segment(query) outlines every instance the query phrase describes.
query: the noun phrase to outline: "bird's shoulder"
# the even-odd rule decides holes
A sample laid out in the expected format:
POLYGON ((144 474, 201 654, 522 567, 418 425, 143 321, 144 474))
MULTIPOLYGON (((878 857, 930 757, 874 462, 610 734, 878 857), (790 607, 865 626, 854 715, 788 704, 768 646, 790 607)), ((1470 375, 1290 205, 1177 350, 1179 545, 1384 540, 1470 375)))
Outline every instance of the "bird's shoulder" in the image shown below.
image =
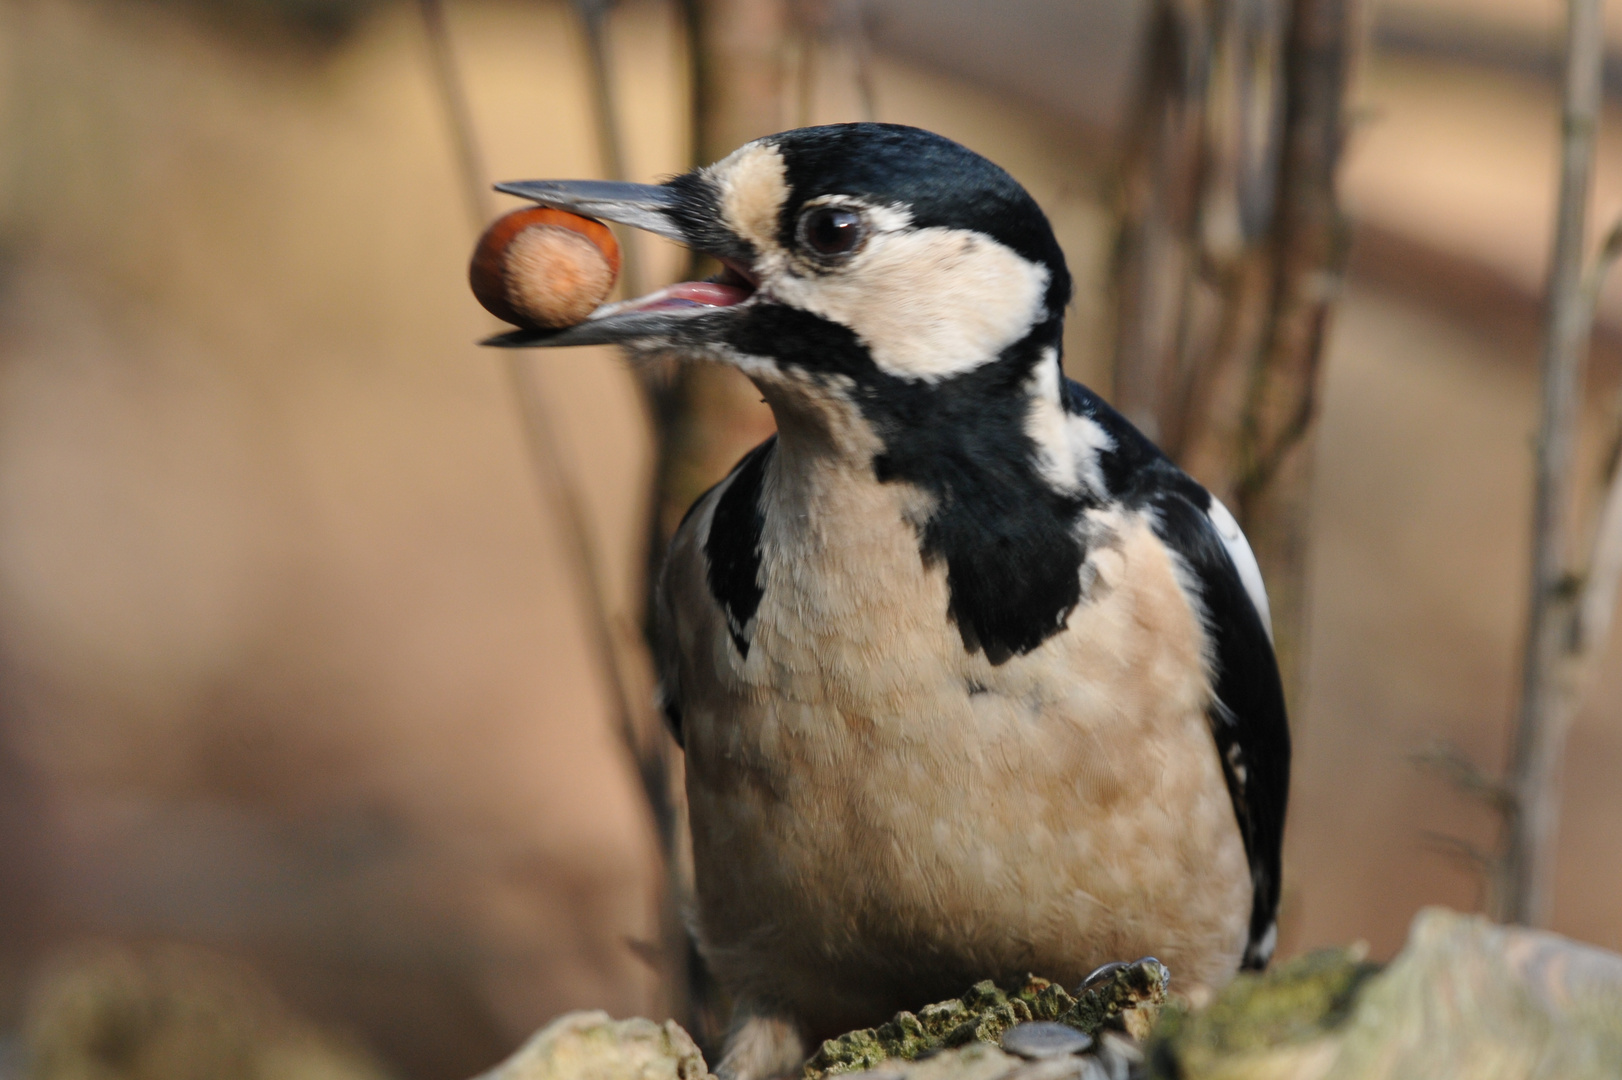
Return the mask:
POLYGON ((1084 421, 1090 430, 1083 436, 1086 470, 1110 502, 1152 514, 1158 535, 1197 572, 1234 573, 1267 634, 1271 638, 1270 607, 1256 557, 1236 519, 1223 503, 1181 469, 1129 421, 1094 392, 1067 378, 1062 389, 1065 413, 1084 421), (1213 558, 1209 546, 1213 540, 1220 545, 1227 558, 1213 558))
POLYGON ((751 644, 746 630, 764 594, 760 579, 761 542, 765 516, 761 496, 767 466, 777 444, 775 434, 749 451, 724 478, 703 493, 689 506, 671 539, 656 592, 655 643, 660 675, 660 699, 670 730, 680 744, 683 739, 677 642, 689 636, 691 628, 682 624, 692 618, 718 618, 742 656, 747 656, 751 644))
POLYGON ((1175 554, 1189 578, 1190 599, 1201 616, 1209 639, 1212 689, 1211 726, 1250 861, 1255 895, 1245 966, 1264 967, 1273 949, 1280 882, 1282 835, 1289 782, 1290 740, 1283 691, 1272 643, 1269 606, 1257 560, 1236 520, 1223 504, 1168 459, 1148 438, 1094 393, 1069 380, 1064 387, 1065 410, 1097 426, 1095 468, 1112 500, 1145 514, 1162 543, 1175 554))

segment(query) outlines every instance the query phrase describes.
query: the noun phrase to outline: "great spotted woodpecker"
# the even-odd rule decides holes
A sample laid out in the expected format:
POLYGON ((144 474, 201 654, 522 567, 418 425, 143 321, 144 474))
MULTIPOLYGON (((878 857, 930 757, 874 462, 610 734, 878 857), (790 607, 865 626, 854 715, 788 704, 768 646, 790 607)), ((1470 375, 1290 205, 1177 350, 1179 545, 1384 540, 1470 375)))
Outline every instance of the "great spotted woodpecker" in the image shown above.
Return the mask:
POLYGON ((693 506, 671 544, 659 596, 663 695, 674 733, 685 748, 700 949, 738 1007, 721 1075, 750 1080, 792 1070, 813 1040, 956 994, 977 980, 1035 973, 1074 982, 1103 961, 1155 954, 1184 985, 1218 986, 1240 968, 1266 965, 1275 944, 1290 742, 1260 569, 1233 516, 1101 399, 1061 374, 1061 330, 1072 282, 1046 215, 1007 172, 952 141, 911 127, 854 123, 797 130, 751 142, 717 164, 656 185, 539 181, 499 185, 532 201, 643 228, 719 258, 727 272, 608 307, 567 331, 514 331, 500 345, 604 344, 739 367, 761 390, 779 429, 693 506))

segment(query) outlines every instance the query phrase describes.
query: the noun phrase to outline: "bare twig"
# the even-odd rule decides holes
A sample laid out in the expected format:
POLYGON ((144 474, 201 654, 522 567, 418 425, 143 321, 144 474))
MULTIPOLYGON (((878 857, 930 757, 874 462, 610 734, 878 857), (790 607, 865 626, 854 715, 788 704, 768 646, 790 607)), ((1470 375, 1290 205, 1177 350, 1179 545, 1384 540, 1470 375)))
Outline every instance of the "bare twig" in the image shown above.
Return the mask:
POLYGON ((792 72, 794 87, 792 117, 786 121, 784 126, 797 128, 810 126, 814 113, 819 42, 815 26, 803 18, 797 20, 793 32, 784 43, 784 72, 792 72))
POLYGON ((1355 0, 1159 0, 1154 6, 1147 61, 1121 167, 1113 402, 1239 514, 1268 581, 1281 668, 1290 701, 1299 701, 1304 637, 1307 503, 1311 480, 1310 449, 1324 336, 1347 248, 1334 185, 1345 128, 1344 91, 1356 41, 1355 0))
POLYGON ((1116 406, 1152 439, 1161 440, 1171 425, 1164 422, 1166 389, 1176 385, 1186 357, 1189 298, 1197 271, 1199 210, 1207 162, 1205 111, 1210 87, 1214 30, 1208 4, 1159 0, 1154 4, 1142 74, 1120 166, 1118 228, 1114 273, 1117 307, 1112 397, 1116 406))
POLYGON ((1428 847, 1454 858, 1463 863, 1467 868, 1480 874, 1490 871, 1495 861, 1494 854, 1469 841, 1451 835, 1430 830, 1421 830, 1420 835, 1421 839, 1428 847))
POLYGON ((850 0, 847 13, 848 22, 846 31, 853 54, 855 66, 855 78, 861 120, 870 122, 878 119, 877 98, 873 74, 871 42, 864 0, 850 0))
POLYGON ((794 0, 794 7, 804 43, 804 56, 802 60, 801 125, 810 122, 810 107, 816 82, 811 68, 817 47, 824 39, 848 49, 853 63, 858 115, 863 121, 873 121, 878 117, 872 71, 872 59, 864 0, 794 0))
MULTIPOLYGON (((661 837, 670 835, 668 779, 660 744, 643 734, 651 725, 644 722, 612 630, 614 622, 581 497, 562 459, 543 390, 536 381, 527 355, 513 350, 503 357, 509 384, 519 411, 531 466, 543 503, 560 527, 566 559, 581 590, 582 613, 602 681, 608 692, 616 728, 637 770, 661 837)), ((474 230, 481 230, 491 214, 482 162, 470 113, 460 80, 441 0, 419 0, 433 61, 435 79, 456 150, 474 230)))
POLYGON ((562 464, 562 451, 555 438, 555 426, 543 392, 531 369, 517 353, 507 367, 543 499, 561 525, 567 560, 575 569, 589 636, 609 693, 619 735, 637 770, 662 843, 668 844, 673 828, 662 732, 649 733, 646 710, 637 708, 630 689, 631 679, 624 667, 614 631, 616 622, 603 586, 605 577, 589 533, 583 499, 568 470, 562 464))
MULTIPOLYGON (((1513 803, 1513 795, 1501 779, 1481 768, 1459 748, 1449 743, 1441 742, 1409 756, 1414 765, 1437 775, 1461 794, 1485 806, 1500 819, 1509 813, 1513 803)), ((1420 836, 1426 847, 1459 863, 1477 880, 1479 902, 1484 898, 1490 904, 1495 902, 1495 890, 1501 877, 1500 869, 1501 853, 1496 850, 1488 850, 1462 838, 1432 830, 1422 830, 1420 836)))
POLYGON ((1583 251, 1601 93, 1604 39, 1601 17, 1602 0, 1568 0, 1567 40, 1560 192, 1547 295, 1547 311, 1542 360, 1543 405, 1537 446, 1530 595, 1520 711, 1514 739, 1510 781, 1516 799, 1508 827, 1499 897, 1500 918, 1529 925, 1547 925, 1551 907, 1562 759, 1575 700, 1569 667, 1572 600, 1568 571, 1569 509, 1580 369, 1587 350, 1591 303, 1583 287, 1583 251))
MULTIPOLYGON (((1591 513, 1582 548, 1587 554, 1584 574, 1567 576, 1562 583, 1561 596, 1570 596, 1562 611, 1565 622, 1561 714, 1572 717, 1584 699, 1608 642, 1622 579, 1622 469, 1618 468, 1618 443, 1622 441, 1622 420, 1606 445, 1596 512, 1591 513)), ((1486 805, 1501 820, 1506 838, 1517 809, 1516 792, 1509 782, 1488 774, 1457 747, 1443 743, 1412 755, 1413 763, 1438 774, 1460 792, 1486 805)), ((1607 276, 1622 253, 1622 224, 1621 220, 1610 229, 1580 288, 1584 315, 1582 338, 1586 341, 1591 333, 1599 297, 1607 276)), ((1457 856, 1469 848, 1469 865, 1487 874, 1495 911, 1503 907, 1506 881, 1502 850, 1490 857, 1478 857, 1473 846, 1451 837, 1436 837, 1447 853, 1457 856)), ((1622 418, 1621 393, 1612 413, 1622 418)))
POLYGON ((1581 668, 1575 680, 1580 692, 1590 680, 1609 637, 1622 579, 1622 469, 1613 469, 1603 497, 1588 564, 1588 572, 1579 592, 1576 615, 1575 645, 1580 650, 1581 668))
POLYGON ((1357 0, 1295 0, 1291 3, 1284 55, 1285 111, 1273 241, 1276 262, 1265 342, 1248 388, 1239 441, 1238 514, 1268 579, 1281 670, 1292 702, 1299 702, 1305 653, 1307 540, 1312 469, 1312 438, 1324 343, 1348 248, 1346 226, 1337 200, 1336 179, 1346 128, 1344 97, 1355 46, 1357 0))
MULTIPOLYGON (((574 6, 581 19, 588 49, 591 87, 599 151, 604 176, 616 180, 630 180, 626 160, 626 147, 618 119, 619 114, 613 83, 613 70, 607 40, 607 22, 614 0, 574 0, 574 6)), ((622 254, 621 275, 626 296, 638 296, 647 291, 639 250, 640 239, 632 232, 617 230, 620 234, 622 254)))
POLYGON ((445 112, 461 177, 464 197, 475 231, 481 231, 494 213, 486 173, 475 135, 471 114, 450 40, 442 0, 419 0, 419 7, 429 48, 436 89, 445 112))
POLYGON ((1477 888, 1477 903, 1481 901, 1484 894, 1490 897, 1493 884, 1496 879, 1499 857, 1496 852, 1485 849, 1474 843, 1459 837, 1431 830, 1421 830, 1420 838, 1425 847, 1458 863, 1475 881, 1477 888))
MULTIPOLYGON (((1574 623, 1570 644, 1578 668, 1573 679, 1574 692, 1580 702, 1608 640, 1622 578, 1622 470, 1619 466, 1619 452, 1622 448, 1622 392, 1613 410, 1615 429, 1606 443, 1597 512, 1592 515, 1583 546, 1587 554, 1584 573, 1579 584, 1573 612, 1574 623)), ((1612 225, 1585 281, 1584 290, 1587 333, 1591 333, 1602 289, 1610 271, 1622 255, 1622 220, 1612 225)))
POLYGON ((1503 781, 1479 767, 1458 747, 1445 743, 1441 743, 1411 755, 1410 760, 1417 766, 1437 774, 1461 792, 1483 803, 1498 813, 1505 813, 1513 803, 1513 795, 1503 781))
POLYGON ((1591 334, 1604 284, 1622 252, 1622 219, 1612 224, 1604 239, 1592 265, 1583 280, 1582 289, 1584 309, 1585 339, 1591 334))

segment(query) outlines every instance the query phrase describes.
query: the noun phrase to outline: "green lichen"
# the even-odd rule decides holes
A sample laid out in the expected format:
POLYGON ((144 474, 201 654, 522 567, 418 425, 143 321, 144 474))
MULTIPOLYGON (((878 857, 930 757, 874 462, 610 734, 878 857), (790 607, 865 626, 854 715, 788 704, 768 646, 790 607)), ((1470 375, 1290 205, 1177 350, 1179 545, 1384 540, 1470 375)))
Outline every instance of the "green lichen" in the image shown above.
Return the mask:
POLYGON ((1177 1008, 1170 1009, 1156 1029, 1147 1053, 1154 1076, 1201 1075, 1202 1063, 1233 1055, 1308 1042, 1339 1026, 1348 1017, 1361 985, 1381 969, 1351 950, 1331 949, 1307 954, 1259 975, 1240 975, 1203 1011, 1192 1014, 1177 1008))
POLYGON ((996 1044, 1013 1025, 1037 1019, 1065 1023, 1094 1036, 1102 1026, 1118 1022, 1126 1009, 1150 1010, 1163 1002, 1167 975, 1161 966, 1153 962, 1130 965, 1081 995, 1079 1000, 1054 983, 1032 975, 1016 988, 1006 992, 989 979, 974 985, 960 998, 926 1006, 915 1012, 902 1012, 880 1027, 857 1030, 824 1042, 803 1067, 802 1080, 817 1080, 872 1068, 886 1060, 914 1060, 930 1052, 978 1042, 996 1044))
POLYGON ((946 1033, 943 1041, 946 1047, 958 1047, 973 1042, 997 1043, 1008 1029, 1016 1024, 1029 1021, 1032 1017, 1029 1010, 1021 1000, 1008 1001, 1005 996, 1001 1001, 987 1003, 983 1008, 973 1011, 969 1017, 946 1033))

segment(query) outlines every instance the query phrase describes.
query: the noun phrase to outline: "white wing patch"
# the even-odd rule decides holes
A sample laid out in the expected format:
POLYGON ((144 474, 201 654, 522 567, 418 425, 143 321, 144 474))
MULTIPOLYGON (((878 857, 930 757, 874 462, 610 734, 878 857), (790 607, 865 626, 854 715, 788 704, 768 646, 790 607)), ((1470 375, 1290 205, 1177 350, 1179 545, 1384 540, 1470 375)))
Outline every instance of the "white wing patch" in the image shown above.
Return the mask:
POLYGON ((1116 450, 1115 440, 1093 419, 1080 415, 1069 415, 1066 421, 1077 474, 1085 485, 1095 492, 1103 494, 1107 491, 1100 465, 1100 455, 1116 450))
POLYGON ((1039 450, 1037 466, 1054 490, 1071 493, 1086 491, 1107 498, 1099 457, 1115 449, 1115 440, 1094 420, 1086 416, 1068 413, 1062 403, 1062 374, 1058 350, 1050 346, 1043 351, 1042 360, 1035 366, 1025 384, 1030 400, 1024 428, 1039 450))
POLYGON ((1243 585, 1260 617, 1271 643, 1273 638, 1269 604, 1258 562, 1238 523, 1229 510, 1213 494, 1207 513, 1237 570, 1243 585))
POLYGON ((1037 466, 1050 485, 1059 491, 1074 492, 1081 480, 1076 467, 1067 424, 1067 416, 1061 404, 1061 374, 1057 349, 1051 346, 1043 350, 1042 358, 1026 381, 1029 403, 1024 428, 1038 450, 1037 466))

